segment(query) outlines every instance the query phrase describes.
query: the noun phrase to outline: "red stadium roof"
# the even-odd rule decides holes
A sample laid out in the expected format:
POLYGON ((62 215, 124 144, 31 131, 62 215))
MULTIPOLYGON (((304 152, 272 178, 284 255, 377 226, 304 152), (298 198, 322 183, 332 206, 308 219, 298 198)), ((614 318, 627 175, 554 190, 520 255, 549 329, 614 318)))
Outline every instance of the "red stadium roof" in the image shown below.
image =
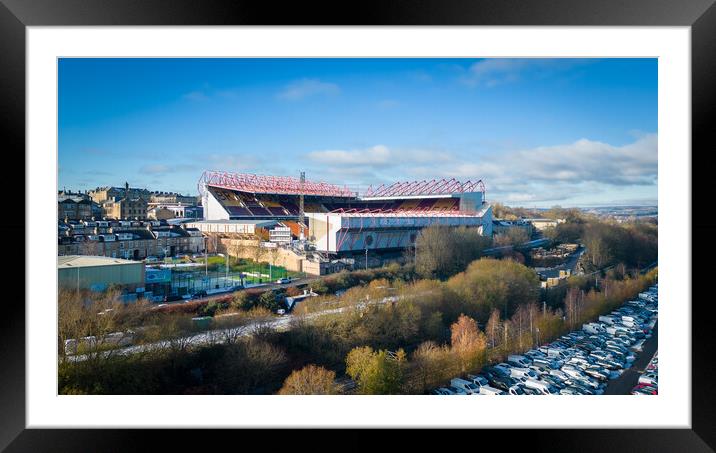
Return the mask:
POLYGON ((339 197, 354 197, 355 193, 351 192, 348 188, 321 182, 306 181, 302 184, 299 178, 284 176, 272 176, 223 172, 219 171, 205 171, 199 181, 199 190, 201 194, 205 185, 252 193, 281 194, 296 195, 300 194, 339 197))
POLYGON ((370 187, 363 196, 363 198, 374 197, 426 196, 429 195, 441 195, 457 193, 485 192, 485 187, 482 180, 461 182, 451 177, 451 179, 430 180, 403 182, 397 182, 388 186, 382 185, 374 189, 370 187))

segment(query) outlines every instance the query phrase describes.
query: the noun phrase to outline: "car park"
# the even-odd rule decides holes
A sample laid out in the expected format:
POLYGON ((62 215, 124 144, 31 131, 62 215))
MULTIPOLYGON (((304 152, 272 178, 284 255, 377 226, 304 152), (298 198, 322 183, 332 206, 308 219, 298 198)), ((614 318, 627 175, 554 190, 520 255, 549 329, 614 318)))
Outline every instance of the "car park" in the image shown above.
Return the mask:
MULTIPOLYGON (((629 368, 644 348, 644 341, 651 337, 658 315, 658 287, 656 284, 641 293, 639 299, 628 301, 608 314, 599 316, 597 320, 586 322, 577 330, 563 335, 547 344, 542 344, 520 354, 510 354, 505 362, 484 367, 478 375, 468 375, 466 381, 480 389, 491 388, 501 393, 512 394, 541 394, 594 395, 603 393, 610 379, 618 377, 623 369, 629 368)), ((658 358, 656 353, 640 376, 637 385, 632 389, 631 394, 648 395, 658 394, 658 358)))

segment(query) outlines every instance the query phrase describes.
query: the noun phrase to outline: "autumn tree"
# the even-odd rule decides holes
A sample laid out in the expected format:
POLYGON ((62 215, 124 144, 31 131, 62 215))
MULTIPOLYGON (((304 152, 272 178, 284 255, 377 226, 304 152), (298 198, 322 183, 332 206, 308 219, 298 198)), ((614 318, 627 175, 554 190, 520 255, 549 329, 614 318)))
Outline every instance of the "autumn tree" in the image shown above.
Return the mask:
POLYGON ((454 359, 454 355, 448 346, 440 346, 431 341, 420 344, 411 356, 410 367, 410 371, 407 380, 410 393, 422 393, 425 391, 438 386, 456 375, 460 372, 459 366, 454 359))
POLYGON ((491 313, 485 328, 486 333, 488 341, 489 348, 496 348, 499 344, 499 331, 501 322, 500 321, 500 312, 498 308, 494 308, 491 313))
POLYGON ((284 395, 330 395, 339 394, 338 389, 335 383, 335 372, 312 364, 310 364, 299 370, 294 370, 285 380, 283 386, 278 393, 284 395))
POLYGON ((462 373, 473 371, 479 368, 485 359, 486 347, 486 340, 485 336, 479 329, 475 320, 465 315, 460 315, 457 321, 451 325, 451 347, 459 361, 462 373))

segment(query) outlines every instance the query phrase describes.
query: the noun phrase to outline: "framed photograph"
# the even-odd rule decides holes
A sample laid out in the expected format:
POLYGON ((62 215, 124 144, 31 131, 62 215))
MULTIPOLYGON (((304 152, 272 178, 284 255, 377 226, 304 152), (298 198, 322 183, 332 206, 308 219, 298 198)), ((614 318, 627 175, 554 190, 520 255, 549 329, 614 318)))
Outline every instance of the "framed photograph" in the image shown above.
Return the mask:
MULTIPOLYGON (((1 1, 2 109, 8 128, 7 155, 25 155, 25 218, 11 211, 6 233, 25 258, 25 311, 10 306, 2 320, 1 446, 10 450, 114 450, 123 443, 137 450, 161 428, 182 428, 174 436, 181 446, 202 445, 200 428, 519 428, 512 443, 553 450, 713 451, 712 345, 708 315, 691 287, 710 267, 692 264, 692 240, 707 247, 698 254, 708 258, 713 225, 692 214, 708 190, 693 190, 692 160, 713 135, 707 117, 715 102, 716 11, 711 0, 672 5, 661 2, 424 2, 418 5, 375 4, 349 15, 322 19, 298 4, 280 10, 243 3, 145 2, 137 6, 111 0, 91 2, 1 1)), ((276 441, 289 447, 293 434, 276 441)))

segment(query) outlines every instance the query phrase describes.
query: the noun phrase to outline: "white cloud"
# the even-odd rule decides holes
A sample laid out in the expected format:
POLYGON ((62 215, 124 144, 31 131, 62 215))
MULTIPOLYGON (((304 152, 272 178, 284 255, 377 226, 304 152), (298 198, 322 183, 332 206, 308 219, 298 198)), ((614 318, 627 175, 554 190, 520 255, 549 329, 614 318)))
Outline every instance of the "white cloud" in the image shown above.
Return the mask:
POLYGON ((580 64, 584 64, 587 60, 577 59, 556 59, 534 58, 504 59, 495 58, 477 61, 470 66, 460 79, 465 84, 471 86, 483 86, 488 88, 507 83, 515 82, 529 74, 538 77, 542 77, 566 70, 580 64))
POLYGON ((382 165, 391 164, 393 154, 385 145, 377 145, 367 149, 347 151, 345 150, 331 150, 315 151, 308 153, 307 157, 314 162, 330 165, 382 165))
POLYGON ((335 95, 341 92, 339 86, 333 83, 325 82, 315 79, 302 79, 286 86, 282 91, 277 94, 278 98, 291 101, 295 101, 316 95, 335 95))
POLYGON ((491 199, 514 203, 546 203, 572 200, 576 197, 597 197, 603 195, 606 201, 621 196, 629 197, 638 192, 648 197, 651 192, 656 199, 657 167, 657 134, 644 134, 631 143, 621 146, 585 139, 566 144, 479 155, 461 154, 429 149, 393 149, 381 144, 366 149, 313 151, 307 155, 308 161, 315 163, 312 173, 328 176, 337 181, 345 180, 351 183, 371 184, 412 179, 453 178, 464 180, 484 180, 491 199))

